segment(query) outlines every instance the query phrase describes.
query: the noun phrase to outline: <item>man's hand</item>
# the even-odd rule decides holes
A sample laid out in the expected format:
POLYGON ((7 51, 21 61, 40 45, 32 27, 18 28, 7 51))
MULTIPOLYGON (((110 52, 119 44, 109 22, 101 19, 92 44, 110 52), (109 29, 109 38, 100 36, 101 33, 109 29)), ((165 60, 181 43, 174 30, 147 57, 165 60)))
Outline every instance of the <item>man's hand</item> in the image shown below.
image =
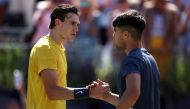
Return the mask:
POLYGON ((110 89, 110 88, 109 84, 98 79, 95 81, 94 81, 89 85, 88 86, 90 90, 90 97, 97 99, 103 100, 110 96, 110 92, 111 94, 110 89))

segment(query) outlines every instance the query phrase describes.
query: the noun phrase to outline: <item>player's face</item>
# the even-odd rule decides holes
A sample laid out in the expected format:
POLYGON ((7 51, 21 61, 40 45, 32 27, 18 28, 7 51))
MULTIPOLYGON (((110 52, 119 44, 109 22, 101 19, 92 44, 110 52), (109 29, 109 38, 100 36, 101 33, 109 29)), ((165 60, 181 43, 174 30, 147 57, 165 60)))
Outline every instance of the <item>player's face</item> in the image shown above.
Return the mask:
POLYGON ((72 42, 75 38, 78 32, 79 31, 78 26, 80 22, 79 20, 79 16, 73 13, 69 13, 65 18, 64 22, 62 22, 62 24, 60 26, 60 31, 62 39, 66 40, 68 42, 72 42))
POLYGON ((125 44, 123 38, 123 32, 117 27, 114 28, 113 39, 114 44, 117 48, 124 49, 125 48, 125 44))

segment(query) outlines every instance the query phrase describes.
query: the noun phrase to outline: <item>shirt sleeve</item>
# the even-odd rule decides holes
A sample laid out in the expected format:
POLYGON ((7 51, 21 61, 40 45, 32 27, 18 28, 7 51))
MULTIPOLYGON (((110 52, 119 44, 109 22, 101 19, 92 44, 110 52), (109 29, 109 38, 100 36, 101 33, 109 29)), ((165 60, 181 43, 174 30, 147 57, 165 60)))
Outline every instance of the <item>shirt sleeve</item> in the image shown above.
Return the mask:
POLYGON ((56 55, 53 51, 49 46, 43 46, 39 48, 38 48, 36 52, 37 57, 36 62, 38 68, 37 69, 38 75, 42 70, 47 69, 57 69, 57 60, 56 55))
POLYGON ((123 68, 122 73, 122 77, 124 77, 132 73, 137 73, 141 74, 142 70, 141 69, 141 64, 139 60, 134 58, 127 58, 124 62, 122 68, 123 66, 122 70, 123 68))

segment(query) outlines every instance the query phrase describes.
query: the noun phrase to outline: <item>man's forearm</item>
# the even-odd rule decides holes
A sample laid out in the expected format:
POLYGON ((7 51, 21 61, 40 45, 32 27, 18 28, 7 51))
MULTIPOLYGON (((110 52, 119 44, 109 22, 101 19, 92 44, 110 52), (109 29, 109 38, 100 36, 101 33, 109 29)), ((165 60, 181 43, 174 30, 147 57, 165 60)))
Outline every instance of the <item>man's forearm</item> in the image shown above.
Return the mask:
POLYGON ((116 109, 130 109, 135 103, 137 99, 137 97, 129 96, 127 97, 123 97, 121 98, 119 103, 116 109))
POLYGON ((115 106, 117 106, 119 103, 119 95, 114 93, 111 93, 110 91, 110 95, 104 99, 103 100, 115 106))
POLYGON ((46 92, 48 96, 49 99, 52 100, 67 100, 74 99, 74 93, 73 95, 74 89, 73 88, 63 87, 56 86, 54 87, 53 87, 46 92))
POLYGON ((89 96, 89 92, 88 88, 84 87, 80 88, 76 88, 62 87, 57 86, 51 89, 51 94, 49 91, 48 95, 49 99, 54 100, 60 100, 60 99, 64 100, 79 99, 88 98, 89 96))

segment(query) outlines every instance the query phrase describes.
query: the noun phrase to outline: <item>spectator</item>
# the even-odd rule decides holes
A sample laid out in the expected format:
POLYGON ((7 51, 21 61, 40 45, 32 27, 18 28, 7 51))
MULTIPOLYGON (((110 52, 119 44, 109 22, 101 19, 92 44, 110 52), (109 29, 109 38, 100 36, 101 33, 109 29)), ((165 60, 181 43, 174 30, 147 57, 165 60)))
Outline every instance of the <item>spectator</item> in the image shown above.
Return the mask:
POLYGON ((155 58, 157 60, 161 75, 161 81, 166 80, 168 79, 170 66, 172 61, 172 55, 174 47, 174 43, 176 35, 176 30, 177 10, 177 6, 173 4, 166 1, 168 0, 156 0, 154 1, 148 1, 144 3, 144 10, 145 16, 147 20, 147 24, 144 34, 147 37, 144 37, 144 43, 147 48, 148 48, 155 58))

